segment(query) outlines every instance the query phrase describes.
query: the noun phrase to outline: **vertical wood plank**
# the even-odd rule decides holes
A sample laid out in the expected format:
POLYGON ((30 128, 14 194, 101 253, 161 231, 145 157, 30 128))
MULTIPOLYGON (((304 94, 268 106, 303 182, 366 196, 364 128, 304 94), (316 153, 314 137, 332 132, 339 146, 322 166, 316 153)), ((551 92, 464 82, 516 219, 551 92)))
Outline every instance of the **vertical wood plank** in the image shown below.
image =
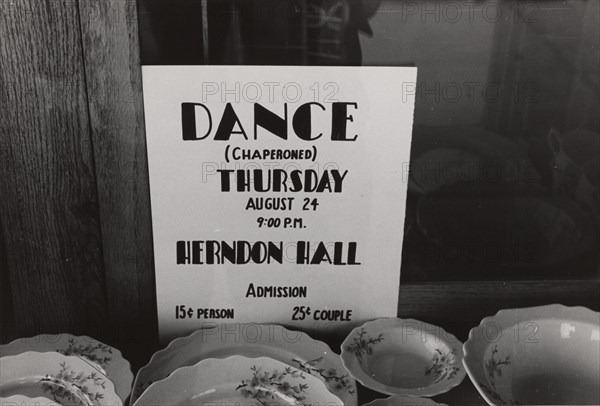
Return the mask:
MULTIPOLYGON (((96 164, 96 170, 105 266, 108 289, 107 293, 108 309, 114 342, 129 348, 140 349, 145 345, 152 345, 157 336, 156 309, 151 226, 151 219, 142 97, 136 3, 132 0, 79 0, 81 18, 83 45, 90 105, 91 127, 96 164)), ((135 359, 136 354, 127 354, 135 359)))
POLYGON ((0 217, 0 333, 0 344, 8 342, 15 338, 14 333, 14 311, 12 303, 12 294, 10 284, 10 280, 8 272, 7 257, 7 252, 3 232, 2 223, 0 217))
POLYGON ((77 6, 70 0, 27 1, 18 0, 13 2, 3 2, 0 18, 0 86, 4 91, 0 106, 0 175, 0 215, 7 251, 7 263, 13 295, 15 321, 20 335, 50 332, 92 333, 105 324, 105 282, 103 273, 94 168, 86 98, 77 6))

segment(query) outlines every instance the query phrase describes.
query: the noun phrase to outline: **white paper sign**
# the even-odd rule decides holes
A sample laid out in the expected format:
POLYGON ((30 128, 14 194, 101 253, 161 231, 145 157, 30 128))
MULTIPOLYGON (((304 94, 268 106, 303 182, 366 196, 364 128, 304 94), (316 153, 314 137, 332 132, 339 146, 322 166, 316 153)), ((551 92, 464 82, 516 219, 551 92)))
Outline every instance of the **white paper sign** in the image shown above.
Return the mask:
POLYGON ((228 322, 274 322, 305 329, 345 329, 371 318, 397 315, 401 256, 416 77, 416 68, 378 67, 170 66, 143 66, 143 83, 153 225, 159 328, 163 342, 209 324, 228 322))

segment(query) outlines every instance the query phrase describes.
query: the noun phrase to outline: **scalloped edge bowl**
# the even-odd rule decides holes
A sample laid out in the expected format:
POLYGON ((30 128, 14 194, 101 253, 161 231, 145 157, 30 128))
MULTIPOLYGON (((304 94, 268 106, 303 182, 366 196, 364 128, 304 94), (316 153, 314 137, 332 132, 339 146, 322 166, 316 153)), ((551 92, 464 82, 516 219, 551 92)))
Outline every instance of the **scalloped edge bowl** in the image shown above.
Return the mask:
POLYGON ((268 357, 251 358, 239 355, 234 355, 226 358, 207 358, 191 366, 179 368, 166 378, 150 385, 135 402, 135 406, 163 406, 189 404, 200 405, 221 405, 234 403, 240 406, 262 404, 299 406, 305 404, 335 406, 343 406, 343 401, 329 391, 324 382, 318 378, 281 362, 268 357))
POLYGON ((38 397, 32 398, 22 395, 15 395, 4 398, 0 398, 0 406, 61 406, 55 401, 49 399, 45 397, 38 397))
POLYGON ((130 394, 134 377, 128 360, 124 358, 119 350, 96 339, 85 335, 77 336, 67 333, 59 334, 41 334, 29 337, 19 338, 0 346, 0 356, 11 356, 31 351, 36 352, 55 352, 69 356, 76 356, 84 360, 110 379, 114 385, 117 394, 124 403, 130 394), (103 365, 94 359, 97 351, 109 359, 103 365), (72 339, 74 345, 69 345, 72 339), (85 355, 87 350, 90 355, 85 355))
MULTIPOLYGON (((550 305, 499 310, 495 315, 484 318, 479 325, 470 330, 469 337, 463 347, 464 353, 463 364, 474 386, 489 405, 496 406, 516 403, 520 399, 509 399, 506 392, 511 392, 510 398, 514 396, 512 389, 514 372, 510 364, 515 359, 522 360, 529 352, 526 346, 535 346, 536 351, 540 348, 539 331, 542 325, 541 321, 548 321, 561 324, 552 337, 553 341, 560 343, 562 339, 576 339, 578 334, 573 323, 592 324, 590 341, 598 341, 597 364, 600 372, 600 335, 598 326, 600 325, 600 313, 581 306, 570 307, 559 304, 550 305), (504 332, 511 337, 510 345, 505 344, 501 339, 504 332), (516 357, 513 351, 517 351, 516 357), (502 348, 498 349, 499 344, 502 348)), ((551 359, 552 370, 560 370, 554 364, 559 359, 551 359)), ((598 383, 599 399, 593 404, 600 404, 600 383, 598 383)), ((594 362, 589 356, 579 354, 589 361, 594 362)), ((552 355, 552 350, 544 350, 544 354, 552 355)), ((575 398, 572 404, 583 404, 575 398)), ((559 355, 564 357, 565 346, 559 355)), ((533 361, 530 365, 539 365, 533 361)), ((550 387, 557 388, 556 384, 550 387)))
POLYGON ((174 339, 164 348, 154 353, 146 365, 139 370, 136 376, 129 401, 130 405, 134 404, 152 382, 165 379, 179 367, 191 366, 206 358, 225 358, 235 355, 254 357, 267 356, 316 376, 323 381, 329 390, 343 401, 346 406, 358 406, 356 383, 347 373, 338 354, 326 344, 301 331, 294 331, 277 324, 255 323, 223 323, 211 328, 197 330, 186 336, 174 339), (247 331, 252 328, 257 331, 247 331))
POLYGON ((428 398, 424 398, 408 396, 400 395, 396 395, 387 398, 374 400, 364 405, 365 406, 448 406, 445 404, 438 403, 428 398))
POLYGON ((447 392, 461 383, 466 375, 461 362, 463 356, 462 343, 457 338, 440 327, 414 319, 380 318, 366 323, 352 330, 342 344, 342 362, 351 375, 364 386, 383 394, 429 397, 447 392))
POLYGON ((59 403, 65 405, 110 406, 123 406, 123 402, 116 393, 113 382, 89 363, 77 356, 68 356, 55 352, 39 352, 29 351, 14 355, 0 357, 0 395, 7 397, 18 395, 29 397, 34 393, 38 396, 50 395, 59 403))

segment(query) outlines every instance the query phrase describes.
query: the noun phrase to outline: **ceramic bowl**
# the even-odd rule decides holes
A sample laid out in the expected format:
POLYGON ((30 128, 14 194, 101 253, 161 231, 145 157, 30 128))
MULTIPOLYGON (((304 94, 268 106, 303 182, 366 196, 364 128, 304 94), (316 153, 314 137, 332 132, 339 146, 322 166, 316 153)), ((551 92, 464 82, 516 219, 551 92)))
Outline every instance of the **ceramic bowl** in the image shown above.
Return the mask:
POLYGON ((426 398, 420 398, 408 396, 397 395, 382 399, 378 399, 368 403, 363 406, 448 406, 443 404, 437 403, 430 399, 426 398))
POLYGON ((32 398, 22 395, 15 395, 4 398, 0 398, 0 406, 60 406, 58 403, 47 398, 43 397, 38 397, 32 398))
POLYGON ((90 364, 107 377, 114 383, 116 392, 122 400, 127 399, 131 390, 133 378, 129 362, 124 358, 119 350, 87 336, 74 336, 70 334, 65 333, 61 334, 44 334, 31 337, 17 339, 5 345, 0 345, 0 356, 10 356, 30 351, 37 352, 57 352, 69 356, 78 356, 90 364))
POLYGON ((470 378, 489 405, 595 404, 600 404, 600 314, 583 307, 567 307, 558 304, 538 307, 502 310, 494 316, 483 319, 479 326, 472 329, 464 346, 464 365, 470 378))
POLYGON ((459 384, 465 378, 465 372, 462 366, 462 343, 441 328, 424 322, 412 319, 385 318, 369 322, 353 330, 344 341, 342 345, 342 361, 353 377, 365 386, 378 392, 390 395, 432 396, 446 392, 459 384))
POLYGON ((278 406, 302 406, 306 405, 335 406, 343 406, 343 402, 329 391, 321 380, 298 369, 267 357, 252 358, 237 355, 222 359, 208 358, 192 366, 179 368, 166 379, 154 383, 136 400, 135 406, 210 406, 259 406, 263 405, 278 406))
POLYGON ((250 358, 257 357, 269 357, 314 376, 324 382, 328 389, 343 401, 344 406, 354 406, 358 404, 355 380, 350 377, 342 364, 340 357, 326 344, 312 338, 307 334, 297 331, 292 331, 278 325, 268 324, 233 324, 223 323, 214 328, 198 330, 188 336, 175 339, 165 348, 155 353, 147 365, 141 368, 136 376, 130 400, 131 405, 153 383, 166 378, 178 368, 193 365, 204 359, 211 358, 226 358, 233 355, 242 355, 250 358))
POLYGON ((63 355, 57 352, 26 352, 19 355, 0 357, 0 397, 5 398, 20 395, 32 398, 41 397, 46 397, 64 406, 123 406, 122 402, 115 392, 113 383, 93 366, 79 357, 63 355))

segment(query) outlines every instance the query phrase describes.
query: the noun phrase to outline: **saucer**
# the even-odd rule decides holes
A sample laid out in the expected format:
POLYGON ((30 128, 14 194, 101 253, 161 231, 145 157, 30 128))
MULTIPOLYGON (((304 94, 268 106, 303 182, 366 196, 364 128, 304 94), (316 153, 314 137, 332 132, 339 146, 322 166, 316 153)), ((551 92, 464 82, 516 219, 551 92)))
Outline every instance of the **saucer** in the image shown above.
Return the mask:
POLYGON ((461 383, 466 374, 462 366, 462 343, 442 328, 412 319, 384 318, 368 322, 353 330, 344 341, 342 345, 342 361, 353 377, 365 386, 378 392, 390 395, 433 396, 446 392, 461 383))

